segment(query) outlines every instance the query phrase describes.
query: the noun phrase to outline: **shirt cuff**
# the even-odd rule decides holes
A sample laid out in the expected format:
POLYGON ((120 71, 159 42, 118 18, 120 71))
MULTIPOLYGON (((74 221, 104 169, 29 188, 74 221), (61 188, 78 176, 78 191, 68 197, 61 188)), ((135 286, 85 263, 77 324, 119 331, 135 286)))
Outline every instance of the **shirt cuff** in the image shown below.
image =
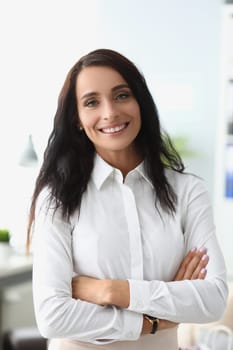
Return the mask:
POLYGON ((128 309, 128 310, 140 313, 145 313, 147 312, 145 311, 149 309, 150 301, 150 281, 132 280, 128 279, 130 292, 130 303, 128 309))
POLYGON ((128 310, 142 314, 148 314, 155 317, 163 318, 170 315, 176 315, 176 311, 175 306, 168 288, 167 283, 160 281, 131 280, 128 280, 129 284, 130 292, 130 302, 128 310))
POLYGON ((143 316, 140 314, 126 310, 124 310, 124 330, 123 339, 120 340, 138 340, 141 335, 143 323, 143 316))

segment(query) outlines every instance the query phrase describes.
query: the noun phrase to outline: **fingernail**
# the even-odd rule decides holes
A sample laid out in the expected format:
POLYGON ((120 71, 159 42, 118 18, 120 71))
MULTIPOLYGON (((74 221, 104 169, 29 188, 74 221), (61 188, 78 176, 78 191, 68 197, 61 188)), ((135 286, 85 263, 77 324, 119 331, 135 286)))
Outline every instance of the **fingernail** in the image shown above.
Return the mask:
POLYGON ((198 248, 194 247, 191 249, 191 252, 195 252, 197 249, 198 248))
POLYGON ((205 249, 207 248, 203 247, 198 250, 201 252, 203 252, 207 250, 205 249))
POLYGON ((203 268, 201 271, 202 274, 206 273, 207 269, 206 271, 206 268, 203 268))
POLYGON ((206 253, 204 256, 203 254, 202 260, 206 260, 208 257, 208 255, 206 253))

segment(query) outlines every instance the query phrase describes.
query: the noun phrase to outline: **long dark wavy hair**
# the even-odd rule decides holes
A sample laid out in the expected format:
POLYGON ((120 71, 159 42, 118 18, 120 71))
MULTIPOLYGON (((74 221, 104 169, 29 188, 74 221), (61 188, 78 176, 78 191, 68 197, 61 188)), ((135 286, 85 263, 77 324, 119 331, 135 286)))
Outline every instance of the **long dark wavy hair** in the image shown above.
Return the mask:
POLYGON ((132 62, 118 52, 107 49, 99 49, 89 53, 81 58, 71 69, 66 78, 58 99, 58 104, 54 120, 54 124, 44 155, 43 163, 36 181, 30 209, 28 231, 28 244, 30 239, 31 226, 34 221, 36 201, 38 196, 44 187, 49 187, 51 194, 51 198, 55 199, 55 209, 61 207, 64 218, 69 218, 75 210, 80 208, 82 196, 87 187, 93 167, 95 148, 84 132, 80 132, 77 126, 79 119, 76 97, 76 81, 80 71, 86 67, 95 66, 105 66, 113 68, 122 76, 129 86, 140 107, 141 119, 141 128, 135 142, 143 155, 147 173, 153 184, 156 195, 156 205, 158 201, 163 209, 170 214, 175 214, 177 199, 175 191, 168 182, 165 175, 165 168, 167 167, 181 173, 184 171, 184 166, 180 157, 174 148, 168 135, 161 129, 157 109, 143 75, 132 62))

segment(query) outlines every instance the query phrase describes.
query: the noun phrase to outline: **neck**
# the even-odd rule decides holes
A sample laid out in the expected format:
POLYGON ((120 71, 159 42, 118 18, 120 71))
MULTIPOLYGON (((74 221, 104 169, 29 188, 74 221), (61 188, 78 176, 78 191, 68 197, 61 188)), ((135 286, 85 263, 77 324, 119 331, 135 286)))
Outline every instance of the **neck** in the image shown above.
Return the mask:
POLYGON ((104 152, 97 151, 98 154, 109 164, 115 168, 119 169, 121 172, 123 176, 124 179, 128 173, 139 165, 143 159, 142 155, 138 152, 134 151, 127 151, 127 153, 124 149, 124 151, 120 151, 104 152))

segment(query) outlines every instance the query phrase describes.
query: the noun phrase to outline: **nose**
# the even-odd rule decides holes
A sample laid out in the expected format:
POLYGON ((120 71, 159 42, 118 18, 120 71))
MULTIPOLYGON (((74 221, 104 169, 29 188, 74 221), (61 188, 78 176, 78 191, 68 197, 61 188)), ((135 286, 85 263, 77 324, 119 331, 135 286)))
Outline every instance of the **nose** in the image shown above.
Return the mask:
POLYGON ((118 110, 116 104, 112 101, 106 100, 105 102, 104 100, 102 114, 104 120, 112 120, 118 117, 118 110))

